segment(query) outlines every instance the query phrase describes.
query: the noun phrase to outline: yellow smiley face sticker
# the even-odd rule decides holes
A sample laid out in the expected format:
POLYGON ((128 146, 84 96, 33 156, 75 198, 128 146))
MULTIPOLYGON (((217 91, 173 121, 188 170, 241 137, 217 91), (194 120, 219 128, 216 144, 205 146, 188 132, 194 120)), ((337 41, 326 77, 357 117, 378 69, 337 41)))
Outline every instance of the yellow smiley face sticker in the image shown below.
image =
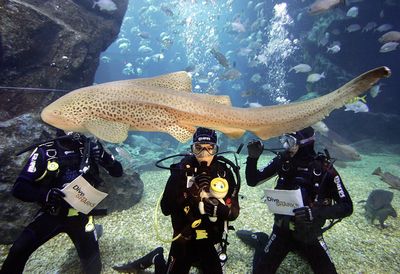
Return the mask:
POLYGON ((219 198, 224 198, 227 193, 229 189, 229 185, 226 179, 218 177, 212 180, 210 184, 210 189, 214 197, 219 198))

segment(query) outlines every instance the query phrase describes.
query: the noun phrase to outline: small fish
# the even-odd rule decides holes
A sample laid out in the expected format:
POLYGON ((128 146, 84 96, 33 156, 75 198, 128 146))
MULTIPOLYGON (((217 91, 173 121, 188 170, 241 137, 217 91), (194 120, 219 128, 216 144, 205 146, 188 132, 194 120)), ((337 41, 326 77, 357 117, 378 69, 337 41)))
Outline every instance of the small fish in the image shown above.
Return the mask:
POLYGON ((358 7, 354 7, 356 6, 352 7, 347 11, 346 16, 354 18, 358 16, 358 7))
POLYGON ((361 28, 362 27, 358 24, 352 24, 346 27, 346 31, 350 33, 351 32, 359 31, 361 28))
POLYGON ((377 24, 376 22, 369 22, 362 30, 362 32, 366 32, 370 31, 375 28, 376 28, 377 24))
POLYGON ((97 5, 101 11, 105 10, 106 11, 113 11, 117 9, 117 7, 115 3, 111 0, 97 0, 99 1, 94 1, 93 4, 92 8, 95 8, 97 5))
POLYGON ((307 82, 312 83, 316 82, 323 78, 325 78, 325 75, 323 71, 321 74, 315 73, 308 75, 307 80, 307 82))
POLYGON ((122 38, 117 39, 116 43, 119 45, 123 43, 128 43, 129 45, 130 41, 130 40, 124 37, 120 37, 122 38))
POLYGON ((315 15, 320 14, 329 10, 345 2, 343 1, 345 0, 317 0, 309 6, 308 11, 310 15, 315 15))
POLYGON ((150 33, 148 32, 140 32, 139 31, 138 36, 144 39, 150 39, 150 33))
POLYGON ((286 104, 290 103, 290 100, 289 100, 282 96, 279 96, 275 98, 275 101, 279 103, 280 104, 286 104))
POLYGON ((126 63, 122 71, 123 74, 126 75, 133 75, 135 72, 134 68, 132 64, 133 63, 126 63))
POLYGON ((119 44, 118 48, 122 50, 125 49, 129 48, 130 44, 128 42, 124 42, 124 43, 119 44))
POLYGON ((331 146, 327 146, 327 148, 336 159, 340 159, 342 161, 357 161, 361 160, 361 156, 357 150, 353 147, 351 145, 340 143, 332 139, 331 146))
POLYGON ((264 107, 258 102, 250 102, 247 100, 244 105, 250 106, 248 107, 250 108, 255 108, 264 107))
POLYGON ((382 32, 388 31, 389 30, 393 28, 394 27, 390 24, 383 24, 381 25, 375 29, 375 31, 382 32))
POLYGON ((400 42, 400 32, 398 31, 389 31, 381 36, 378 40, 380 43, 395 42, 400 42))
POLYGON ((152 54, 151 59, 155 62, 159 62, 163 60, 164 60, 165 57, 163 53, 158 53, 153 55, 152 54))
POLYGON ((299 73, 299 72, 303 73, 307 73, 311 71, 311 69, 312 69, 310 65, 306 64, 299 64, 289 69, 289 72, 293 70, 296 72, 294 73, 299 73))
POLYGON ((311 126, 311 127, 315 129, 314 130, 319 132, 321 134, 325 136, 327 136, 328 132, 329 132, 329 128, 327 126, 323 121, 320 121, 316 123, 311 126))
POLYGON ((110 57, 106 56, 102 56, 100 59, 102 63, 110 63, 111 59, 110 57))
POLYGON ((168 7, 164 5, 161 5, 161 11, 163 11, 166 15, 171 17, 172 16, 174 15, 173 11, 168 7))
POLYGON ((235 80, 241 77, 241 72, 236 69, 230 69, 222 73, 222 74, 219 78, 222 80, 235 80))
POLYGON ((370 90, 370 94, 372 98, 373 96, 373 98, 377 97, 378 94, 382 92, 381 85, 383 84, 379 84, 372 86, 370 90))
POLYGON ((231 23, 232 30, 236 32, 241 33, 246 32, 246 30, 245 26, 241 23, 239 19, 231 23))
POLYGON ((218 51, 214 48, 212 48, 210 52, 211 52, 220 65, 221 65, 226 68, 229 68, 230 66, 228 59, 226 58, 224 54, 218 51))
POLYGON ((384 53, 388 52, 393 51, 396 49, 399 44, 398 42, 387 42, 389 43, 385 43, 380 49, 379 52, 384 53))
POLYGON ((366 104, 361 101, 358 101, 353 103, 347 104, 345 104, 345 111, 352 111, 356 113, 363 112, 369 112, 369 108, 366 104))
POLYGON ((297 101, 303 101, 319 97, 321 95, 318 92, 312 91, 310 92, 309 92, 304 95, 303 95, 296 100, 297 101))
POLYGON ((394 175, 389 172, 382 172, 381 168, 379 166, 378 168, 374 170, 372 174, 375 175, 379 176, 381 180, 388 184, 390 187, 395 189, 400 190, 400 177, 394 175))
POLYGON ((254 83, 258 83, 261 79, 261 75, 258 73, 257 73, 253 75, 252 76, 250 80, 251 81, 254 83))
POLYGON ((153 49, 147 46, 143 45, 138 48, 138 52, 144 54, 150 53, 154 50, 153 49))
POLYGON ((327 52, 329 52, 333 54, 334 54, 340 51, 341 49, 339 45, 334 45, 332 46, 327 48, 327 52))

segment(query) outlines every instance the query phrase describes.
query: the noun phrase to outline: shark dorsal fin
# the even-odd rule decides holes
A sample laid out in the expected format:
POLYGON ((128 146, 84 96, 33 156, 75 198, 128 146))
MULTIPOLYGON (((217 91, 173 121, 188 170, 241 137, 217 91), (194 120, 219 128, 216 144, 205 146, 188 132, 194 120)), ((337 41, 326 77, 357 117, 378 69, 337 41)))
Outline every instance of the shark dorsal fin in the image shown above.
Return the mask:
POLYGON ((156 87, 168 89, 177 91, 190 92, 192 91, 192 83, 190 75, 185 71, 180 71, 176 72, 154 77, 148 78, 144 78, 132 80, 132 83, 148 87, 156 87))

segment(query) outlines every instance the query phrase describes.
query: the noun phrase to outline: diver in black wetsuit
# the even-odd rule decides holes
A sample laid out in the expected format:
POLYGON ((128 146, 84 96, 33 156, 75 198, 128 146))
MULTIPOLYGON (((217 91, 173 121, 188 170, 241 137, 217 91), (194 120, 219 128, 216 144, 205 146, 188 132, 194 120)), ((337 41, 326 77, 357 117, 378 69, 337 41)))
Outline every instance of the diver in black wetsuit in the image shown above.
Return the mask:
POLYGON ((303 257, 307 259, 315 273, 337 273, 329 254, 327 246, 322 237, 323 227, 327 219, 340 219, 351 215, 353 210, 352 201, 339 175, 328 159, 321 154, 317 154, 314 150, 314 130, 309 127, 302 130, 282 136, 280 140, 286 151, 279 154, 261 170, 257 170, 257 162, 264 149, 261 141, 255 140, 248 144, 248 155, 246 169, 246 176, 247 184, 253 187, 278 174, 276 189, 290 190, 301 189, 304 206, 293 210, 294 216, 276 214, 272 233, 264 249, 256 253, 253 263, 254 273, 275 273, 289 251, 298 251, 303 257))
POLYGON ((159 247, 143 257, 133 262, 120 266, 114 266, 114 269, 120 272, 132 272, 136 270, 144 269, 155 263, 155 273, 159 274, 170 273, 182 274, 189 273, 191 266, 195 265, 205 274, 222 274, 221 259, 225 259, 217 251, 214 245, 223 242, 223 235, 228 228, 227 221, 235 220, 239 215, 238 190, 232 171, 228 167, 223 157, 216 155, 218 151, 217 136, 214 130, 203 128, 198 128, 193 137, 192 154, 183 158, 180 163, 171 166, 171 174, 166 185, 161 202, 161 208, 164 215, 170 215, 173 228, 173 236, 178 238, 172 242, 167 264, 163 256, 163 249, 159 247))
POLYGON ((118 177, 122 176, 123 172, 121 164, 113 158, 113 156, 106 152, 100 142, 94 142, 84 136, 77 133, 70 133, 66 136, 60 129, 58 132, 59 138, 37 146, 29 158, 27 163, 19 175, 13 188, 13 195, 20 200, 27 202, 36 202, 40 204, 41 208, 33 220, 23 231, 12 246, 0 272, 5 274, 22 273, 26 263, 32 253, 43 244, 58 234, 63 232, 67 233, 75 245, 85 273, 100 273, 102 268, 98 242, 91 216, 94 210, 87 215, 76 211, 62 198, 66 195, 60 189, 82 174, 89 183, 95 187, 100 183, 98 164, 107 170, 111 176, 118 177))

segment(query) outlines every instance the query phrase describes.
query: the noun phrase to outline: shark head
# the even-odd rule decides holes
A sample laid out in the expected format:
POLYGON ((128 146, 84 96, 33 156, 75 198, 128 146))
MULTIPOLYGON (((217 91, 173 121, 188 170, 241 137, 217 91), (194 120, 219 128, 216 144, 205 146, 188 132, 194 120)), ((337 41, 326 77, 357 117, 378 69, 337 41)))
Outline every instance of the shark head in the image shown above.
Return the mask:
POLYGON ((43 121, 51 125, 61 129, 65 131, 85 132, 85 128, 83 127, 82 118, 89 116, 83 114, 89 110, 82 107, 82 101, 80 97, 74 97, 69 94, 57 100, 43 109, 41 113, 41 117, 43 121))

